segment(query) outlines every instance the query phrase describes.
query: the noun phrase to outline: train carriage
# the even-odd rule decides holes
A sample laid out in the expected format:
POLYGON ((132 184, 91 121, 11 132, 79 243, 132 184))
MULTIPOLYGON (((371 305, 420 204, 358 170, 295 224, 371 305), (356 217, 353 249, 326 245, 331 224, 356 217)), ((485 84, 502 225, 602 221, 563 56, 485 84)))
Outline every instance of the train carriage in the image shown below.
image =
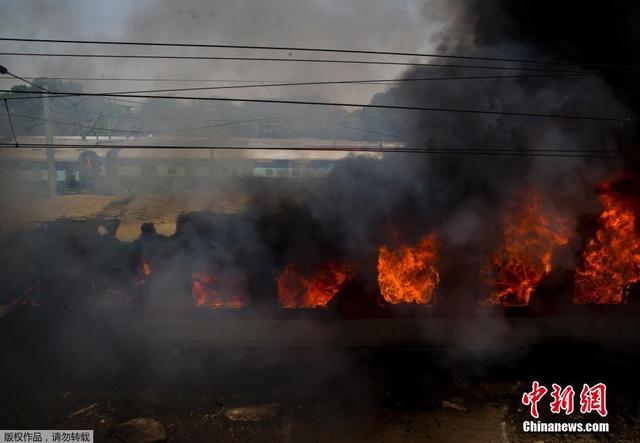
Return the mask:
MULTIPOLYGON (((147 138, 109 137, 82 139, 78 137, 54 137, 55 155, 56 187, 58 194, 81 192, 113 193, 150 191, 165 192, 176 192, 208 187, 225 182, 277 179, 310 180, 326 177, 332 170, 336 161, 352 155, 364 155, 382 159, 382 153, 324 150, 328 146, 340 148, 378 147, 382 144, 365 144, 357 142, 342 142, 338 145, 330 140, 249 139, 206 140, 189 138, 171 140, 147 138), (216 149, 205 148, 215 145, 216 149)), ((48 178, 46 149, 29 147, 35 144, 44 145, 44 137, 22 137, 18 141, 26 147, 8 148, 0 151, 0 168, 7 179, 40 194, 46 194, 48 178)), ((399 144, 385 143, 385 147, 401 146, 399 144)))

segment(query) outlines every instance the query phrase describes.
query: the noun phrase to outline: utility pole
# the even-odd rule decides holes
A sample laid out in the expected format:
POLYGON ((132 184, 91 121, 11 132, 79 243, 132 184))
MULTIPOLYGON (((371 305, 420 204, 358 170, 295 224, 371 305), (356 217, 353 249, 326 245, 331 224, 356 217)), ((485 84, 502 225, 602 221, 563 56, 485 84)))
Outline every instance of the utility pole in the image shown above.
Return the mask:
POLYGON ((86 135, 84 125, 84 111, 82 103, 80 100, 76 106, 76 108, 78 116, 78 130, 82 140, 84 141, 86 139, 86 135))
POLYGON ((57 193, 56 191, 57 177, 55 165, 55 154, 54 150, 51 146, 53 145, 53 139, 52 128, 50 119, 49 96, 47 95, 42 95, 43 103, 43 114, 45 134, 45 142, 48 146, 46 149, 48 184, 48 194, 49 198, 55 197, 57 193))

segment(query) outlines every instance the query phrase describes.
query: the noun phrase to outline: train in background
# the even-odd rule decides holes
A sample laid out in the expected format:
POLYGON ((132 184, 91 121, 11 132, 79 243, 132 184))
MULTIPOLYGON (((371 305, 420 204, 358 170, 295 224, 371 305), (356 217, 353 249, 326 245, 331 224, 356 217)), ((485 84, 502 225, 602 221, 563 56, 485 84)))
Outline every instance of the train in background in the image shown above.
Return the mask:
MULTIPOLYGON (((366 143, 325 140, 247 139, 204 140, 187 138, 177 140, 117 137, 95 137, 84 140, 79 137, 54 137, 57 194, 84 192, 106 194, 149 192, 177 192, 210 188, 239 180, 263 182, 270 179, 284 179, 300 181, 320 179, 330 174, 336 162, 348 156, 366 156, 381 159, 383 153, 361 152, 349 152, 348 149, 401 146, 389 143, 366 143), (346 148, 343 152, 322 150, 326 146, 346 148), (222 149, 202 149, 197 146, 230 147, 222 149), (160 149, 149 146, 166 146, 160 149), (244 149, 232 149, 239 145, 244 149)), ((44 142, 43 137, 22 137, 18 140, 26 147, 0 149, 0 169, 5 178, 34 193, 43 195, 47 193, 48 175, 46 149, 29 147, 44 142)))

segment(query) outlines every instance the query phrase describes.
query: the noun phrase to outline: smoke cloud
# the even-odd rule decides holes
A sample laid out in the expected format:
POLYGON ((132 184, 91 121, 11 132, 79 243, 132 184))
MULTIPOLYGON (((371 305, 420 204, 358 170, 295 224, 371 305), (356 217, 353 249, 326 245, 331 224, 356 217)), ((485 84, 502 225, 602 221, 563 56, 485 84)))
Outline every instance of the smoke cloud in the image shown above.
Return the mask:
MULTIPOLYGON (((149 232, 128 249, 108 235, 103 242, 115 251, 113 258, 122 253, 129 259, 109 271, 114 275, 135 279, 141 255, 149 258, 154 272, 148 283, 151 305, 176 302, 176 294, 190 294, 189 282, 192 271, 205 269, 229 278, 222 292, 233 288, 250 293, 257 308, 276 304, 275 278, 284 265, 294 261, 303 269, 314 269, 331 259, 354 265, 354 287, 349 294, 357 301, 379 302, 375 278, 378 247, 415 243, 424 233, 437 232, 441 246, 441 282, 436 296, 446 306, 477 305, 481 284, 479 273, 500 243, 502 214, 510 202, 534 193, 542 195, 549 213, 568 218, 575 232, 582 216, 597 213, 598 203, 594 185, 625 167, 624 161, 570 157, 475 155, 458 155, 454 153, 441 155, 387 154, 383 161, 355 156, 338 162, 325 182, 300 186, 239 186, 249 197, 248 212, 236 215, 192 214, 181 219, 174 237, 166 239, 149 232)), ((264 3, 238 2, 208 6, 210 2, 157 3, 138 2, 125 8, 116 2, 101 6, 100 13, 112 17, 124 40, 191 41, 389 49, 416 51, 437 48, 443 52, 520 59, 558 59, 579 62, 635 64, 638 52, 618 50, 620 41, 631 41, 637 31, 621 11, 638 10, 630 1, 594 8, 589 1, 578 6, 537 1, 467 1, 413 3, 379 2, 315 2, 281 1, 264 3), (615 32, 590 32, 603 26, 615 27, 615 32)), ((596 73, 588 76, 559 76, 470 80, 409 82, 374 95, 372 103, 545 114, 636 117, 637 101, 627 93, 628 79, 617 75, 596 73)), ((384 123, 409 147, 447 148, 453 151, 474 148, 510 150, 522 154, 530 149, 561 148, 568 150, 617 152, 637 138, 631 124, 521 116, 379 110, 362 110, 363 116, 384 123)), ((394 74, 390 69, 327 67, 266 67, 257 71, 241 65, 201 65, 201 74, 248 79, 256 74, 277 80, 394 74)), ((83 271, 90 262, 89 275, 102 275, 109 261, 94 261, 76 250, 65 250, 66 272, 53 277, 49 289, 64 294, 63 283, 92 281, 83 271)), ((12 14, 43 22, 42 13, 51 25, 41 36, 71 24, 84 31, 92 27, 96 12, 89 14, 91 24, 52 10, 50 4, 22 3, 9 6, 12 14)), ((191 74, 193 67, 127 68, 75 62, 66 67, 73 72, 159 76, 191 74)), ((459 75, 459 69, 415 68, 401 74, 405 79, 459 75)), ((345 99, 372 95, 354 90, 336 93, 321 88, 317 94, 345 99)), ((62 65, 45 62, 20 67, 61 73, 62 65)), ((499 319, 486 330, 489 339, 509 333, 499 319)), ((568 244, 566 267, 574 266, 579 241, 568 244)), ((109 21, 96 24, 92 36, 98 38, 110 35, 109 21)), ((30 242, 54 238, 50 232, 37 232, 30 242)), ((37 264, 42 267, 55 258, 43 253, 37 264)), ((64 250, 65 245, 52 242, 47 251, 64 250)), ((474 75, 496 75, 491 70, 473 70, 474 75)), ((515 66, 530 67, 523 61, 515 66)))

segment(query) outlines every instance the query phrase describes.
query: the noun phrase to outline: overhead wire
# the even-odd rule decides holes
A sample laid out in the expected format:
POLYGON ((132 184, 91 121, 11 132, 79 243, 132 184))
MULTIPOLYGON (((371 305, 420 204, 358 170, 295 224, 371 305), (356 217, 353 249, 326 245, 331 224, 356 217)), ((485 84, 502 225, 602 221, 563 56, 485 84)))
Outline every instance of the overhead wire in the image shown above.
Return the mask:
POLYGON ((394 56, 425 57, 435 58, 501 62, 567 66, 586 66, 602 68, 625 68, 638 69, 640 66, 621 64, 602 63, 582 61, 548 60, 517 58, 511 58, 480 56, 474 56, 454 54, 446 54, 419 52, 368 50, 327 48, 293 46, 255 45, 223 44, 189 43, 163 42, 120 41, 108 40, 54 39, 19 38, 15 37, 0 37, 0 41, 27 42, 38 43, 81 44, 96 45, 141 46, 196 48, 239 49, 289 51, 358 54, 394 56))
MULTIPOLYGON (((310 81, 290 82, 270 80, 259 81, 253 80, 191 79, 172 79, 162 78, 158 79, 150 78, 125 78, 79 77, 24 77, 36 80, 101 81, 112 81, 161 82, 214 82, 241 83, 243 84, 209 87, 206 89, 216 89, 245 88, 275 86, 323 85, 340 84, 365 84, 398 85, 410 82, 433 81, 462 80, 519 79, 548 78, 555 78, 589 76, 597 75, 596 73, 588 72, 582 73, 560 73, 538 74, 502 75, 448 76, 405 78, 379 79, 364 79, 321 81, 310 81), (246 83, 254 83, 250 85, 246 85, 246 83)), ((4 79, 0 78, 0 80, 10 80, 4 79)))
MULTIPOLYGON (((22 81, 28 84, 49 94, 55 94, 54 92, 42 86, 30 81, 24 77, 15 74, 11 72, 4 68, 3 73, 8 75, 14 78, 22 81)), ((71 101, 72 104, 56 115, 58 115, 73 107, 77 107, 81 103, 87 100, 90 97, 87 97, 77 102, 73 102, 72 100, 68 99, 63 96, 64 101, 71 101)), ((37 125, 32 126, 26 130, 30 130, 36 127, 37 125)), ((80 124, 75 125, 80 129, 80 124)), ((5 97, 5 102, 7 99, 5 97)))
MULTIPOLYGON (((56 120, 18 114, 13 114, 14 117, 45 122, 47 121, 59 125, 64 126, 75 127, 80 129, 91 130, 108 133, 131 134, 146 134, 171 133, 191 131, 243 124, 263 121, 296 119, 293 117, 280 116, 274 117, 265 117, 232 121, 224 121, 219 123, 208 125, 193 127, 166 129, 129 129, 107 128, 92 126, 83 126, 73 123, 56 120)), ((361 132, 375 134, 393 138, 392 134, 346 125, 335 124, 330 122, 319 122, 322 124, 333 125, 361 132)), ((101 115, 105 118, 110 116, 101 115)), ((35 126, 26 129, 31 129, 35 126)))
POLYGON ((582 74, 548 75, 512 76, 484 76, 462 77, 435 77, 404 79, 396 80, 396 84, 386 83, 381 83, 387 81, 394 81, 381 79, 377 80, 359 80, 296 82, 265 83, 246 85, 247 84, 237 85, 215 86, 200 87, 178 88, 151 89, 145 90, 127 91, 113 92, 113 94, 130 94, 168 92, 203 91, 212 90, 239 89, 262 88, 278 87, 324 85, 357 84, 373 84, 396 85, 406 81, 428 81, 451 80, 457 80, 462 79, 467 80, 515 78, 539 78, 575 76, 589 76, 594 74, 587 73, 582 74))
POLYGON ((345 64, 401 66, 426 67, 493 70, 508 71, 522 71, 568 73, 582 73, 591 71, 579 70, 571 70, 516 66, 459 65, 455 64, 387 61, 371 60, 337 59, 325 59, 282 57, 260 57, 216 56, 176 55, 136 54, 98 54, 76 53, 50 53, 28 52, 0 52, 2 56, 56 57, 89 58, 102 58, 147 60, 160 59, 183 60, 205 60, 238 61, 292 62, 311 63, 322 63, 345 64))
MULTIPOLYGON (((610 122, 616 122, 639 123, 637 118, 627 118, 583 115, 565 114, 555 114, 536 112, 512 111, 500 111, 477 109, 398 105, 388 105, 368 103, 332 102, 301 100, 287 100, 229 97, 210 97, 186 96, 112 93, 85 93, 63 92, 52 92, 51 96, 64 96, 68 97, 79 96, 102 97, 115 97, 157 99, 178 100, 211 101, 247 103, 263 103, 320 106, 347 107, 418 111, 427 112, 471 114, 498 116, 541 118, 610 122)), ((18 97, 5 97, 9 100, 27 99, 31 97, 20 96, 18 97)), ((34 94, 34 91, 19 91, 20 94, 34 94)), ((11 93, 17 91, 5 90, 0 90, 0 92, 11 93)))
MULTIPOLYGON (((104 148, 137 149, 210 150, 297 151, 358 152, 386 153, 432 154, 469 155, 504 156, 588 158, 619 158, 624 154, 619 152, 606 150, 570 150, 554 149, 474 148, 432 148, 428 147, 418 148, 399 147, 335 146, 254 146, 196 145, 132 145, 124 146, 112 143, 108 144, 70 144, 21 143, 23 147, 39 148, 43 147, 66 148, 104 148)), ((0 148, 9 148, 14 146, 6 143, 0 143, 0 148)))
POLYGON ((11 114, 8 103, 6 99, 3 99, 7 115, 10 128, 11 131, 14 139, 15 147, 19 147, 19 146, 14 128, 12 120, 11 114))
MULTIPOLYGON (((127 133, 174 132, 178 132, 205 129, 236 124, 252 122, 260 120, 265 120, 282 119, 282 117, 274 118, 265 118, 245 120, 233 122, 225 122, 213 125, 188 128, 181 128, 169 130, 125 130, 105 128, 96 127, 95 124, 90 127, 83 126, 79 124, 72 124, 54 120, 22 115, 16 115, 16 117, 42 121, 49 121, 57 124, 76 127, 79 129, 85 129, 104 132, 127 133)), ((6 71, 11 76, 49 93, 54 93, 54 92, 29 81, 24 78, 6 71)), ((390 134, 349 126, 341 125, 346 128, 363 132, 374 133, 379 135, 390 136, 390 134)), ((81 100, 64 109, 55 115, 59 115, 71 108, 79 105, 82 101, 86 101, 89 97, 86 97, 81 100)), ((27 131, 39 125, 37 124, 27 129, 27 131)))

